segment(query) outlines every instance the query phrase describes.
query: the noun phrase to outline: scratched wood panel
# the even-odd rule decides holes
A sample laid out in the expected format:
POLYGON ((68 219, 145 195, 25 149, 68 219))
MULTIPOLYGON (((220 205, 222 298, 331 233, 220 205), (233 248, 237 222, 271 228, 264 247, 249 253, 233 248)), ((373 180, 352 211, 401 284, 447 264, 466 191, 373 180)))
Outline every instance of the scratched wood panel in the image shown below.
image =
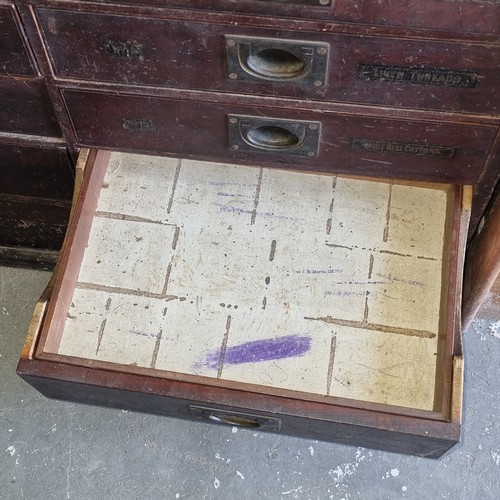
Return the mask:
POLYGON ((115 153, 112 157, 102 189, 88 244, 59 347, 60 354, 312 393, 431 410, 434 406, 440 321, 443 296, 442 269, 449 264, 444 249, 450 187, 410 186, 392 183, 230 165, 115 153))

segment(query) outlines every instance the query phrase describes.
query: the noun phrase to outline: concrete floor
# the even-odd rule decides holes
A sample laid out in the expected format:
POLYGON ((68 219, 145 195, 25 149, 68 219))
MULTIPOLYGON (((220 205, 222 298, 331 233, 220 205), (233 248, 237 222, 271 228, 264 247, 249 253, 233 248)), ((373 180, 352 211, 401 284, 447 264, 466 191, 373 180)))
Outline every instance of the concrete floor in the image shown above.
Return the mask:
POLYGON ((466 366, 465 407, 463 441, 444 457, 436 461, 257 432, 183 421, 122 411, 97 408, 49 400, 37 393, 14 373, 34 304, 49 277, 47 272, 0 267, 0 499, 12 500, 23 499, 213 499, 380 499, 500 499, 500 323, 476 319, 465 337, 466 366))

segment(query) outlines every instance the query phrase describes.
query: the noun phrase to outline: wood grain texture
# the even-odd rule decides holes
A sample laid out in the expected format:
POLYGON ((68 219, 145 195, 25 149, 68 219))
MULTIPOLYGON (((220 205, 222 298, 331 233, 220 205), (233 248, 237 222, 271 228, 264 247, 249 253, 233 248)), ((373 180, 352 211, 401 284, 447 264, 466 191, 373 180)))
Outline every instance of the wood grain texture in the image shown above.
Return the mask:
POLYGON ((456 421, 440 422, 326 404, 303 402, 290 398, 283 398, 174 381, 169 381, 97 369, 83 369, 74 366, 23 357, 18 364, 18 374, 43 394, 49 397, 109 407, 114 407, 180 418, 193 419, 188 407, 190 403, 218 409, 268 416, 281 419, 281 433, 316 439, 432 458, 438 458, 460 439, 460 426, 456 421))
POLYGON ((46 144, 36 146, 32 145, 17 145, 5 143, 0 143, 0 175, 1 181, 0 194, 70 201, 72 196, 74 184, 74 169, 66 147, 46 144))
POLYGON ((31 60, 21 33, 20 23, 16 12, 13 7, 1 4, 0 7, 0 75, 13 76, 36 76, 36 72, 31 60))
MULTIPOLYGON (((317 1, 299 0, 286 2, 278 1, 249 0, 242 2, 235 2, 231 0, 168 0, 167 2, 158 0, 141 0, 143 6, 164 6, 205 10, 202 14, 208 15, 214 11, 222 11, 227 13, 256 14, 277 18, 315 19, 322 23, 335 22, 385 27, 396 27, 407 31, 418 30, 435 34, 448 32, 465 34, 498 34, 500 23, 500 8, 496 0, 402 0, 397 3, 375 2, 368 0, 337 0, 326 6, 320 6, 317 1)), ((124 0, 124 4, 136 3, 129 0, 124 0)))
POLYGON ((465 267, 463 297, 463 329, 466 330, 472 321, 500 273, 500 191, 498 187, 489 208, 469 248, 465 267))
POLYGON ((233 161, 244 164, 263 164, 271 166, 293 165, 295 169, 421 180, 460 183, 474 183, 482 169, 486 152, 493 140, 496 130, 492 127, 471 127, 464 125, 428 123, 356 117, 316 111, 287 110, 261 106, 256 108, 199 101, 162 99, 153 97, 122 95, 117 96, 99 92, 83 92, 65 89, 64 98, 73 122, 79 143, 91 147, 104 147, 117 150, 134 150, 149 153, 155 152, 208 160, 233 161), (249 151, 229 149, 227 123, 229 113, 286 120, 319 121, 321 125, 319 149, 317 156, 300 156, 255 148, 249 151), (441 145, 454 148, 454 158, 429 155, 411 154, 395 151, 398 147, 417 145, 441 145), (365 141, 379 141, 388 145, 385 151, 361 150, 352 146, 353 138, 365 141))
POLYGON ((40 79, 16 79, 5 77, 0 77, 0 94, 2 98, 0 105, 0 130, 13 133, 52 136, 56 137, 60 136, 60 131, 44 81, 40 79))
MULTIPOLYGON (((204 22, 182 22, 135 16, 116 16, 40 8, 36 10, 56 74, 59 78, 153 86, 198 89, 229 93, 269 95, 326 101, 365 103, 387 106, 490 114, 495 112, 500 84, 500 46, 491 45, 450 43, 431 41, 335 34, 322 31, 261 29, 236 26, 229 22, 209 25, 204 22), (237 38, 231 39, 232 35, 251 37, 256 43, 263 39, 268 50, 278 47, 286 50, 295 39, 304 47, 311 43, 312 58, 323 59, 328 69, 324 75, 318 75, 315 82, 304 83, 301 78, 260 77, 247 66, 237 38), (241 67, 241 76, 252 74, 250 82, 229 73, 227 56, 236 59, 235 67, 241 67), (325 45, 327 52, 319 56, 315 45, 319 41, 325 45), (372 72, 361 68, 376 65, 372 72), (81 36, 87 41, 81 46, 81 36), (238 45, 231 50, 230 43, 238 45), (209 61, 210 71, 206 71, 209 61)), ((297 58, 310 57, 299 51, 297 58)), ((242 41, 244 49, 250 42, 242 41)))

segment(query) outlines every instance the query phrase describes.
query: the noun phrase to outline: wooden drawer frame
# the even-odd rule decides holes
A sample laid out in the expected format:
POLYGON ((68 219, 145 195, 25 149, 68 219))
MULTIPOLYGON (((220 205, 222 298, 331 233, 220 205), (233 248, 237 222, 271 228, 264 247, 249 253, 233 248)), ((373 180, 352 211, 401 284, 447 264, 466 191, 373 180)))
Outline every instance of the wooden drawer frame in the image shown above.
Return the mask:
MULTIPOLYGON (((205 19, 178 20, 166 10, 153 11, 154 17, 131 15, 125 10, 122 15, 111 15, 103 9, 94 7, 87 10, 46 9, 39 7, 35 12, 55 77, 63 81, 76 80, 150 87, 201 90, 227 94, 256 94, 318 101, 318 106, 327 101, 408 109, 440 110, 450 112, 489 114, 495 111, 500 79, 495 61, 500 58, 500 47, 495 44, 473 44, 465 42, 408 39, 406 34, 400 37, 377 35, 371 36, 335 31, 309 31, 307 24, 300 30, 259 28, 245 21, 233 26, 229 17, 216 20, 207 26, 205 19), (278 55, 287 53, 311 68, 299 75, 261 74, 248 68, 246 50, 254 50, 257 55, 276 50, 278 55), (205 71, 207 58, 211 64, 210 72, 205 71)), ((263 61, 266 68, 276 55, 263 61)), ((287 67, 286 59, 277 66, 282 69, 287 67)))
POLYGON ((259 426, 263 430, 279 431, 289 434, 435 458, 440 456, 460 439, 463 374, 463 362, 460 332, 461 274, 470 203, 470 188, 456 187, 452 230, 446 325, 447 334, 445 362, 449 368, 443 382, 442 410, 432 411, 386 406, 376 403, 363 403, 353 406, 352 401, 336 397, 334 402, 316 398, 303 399, 287 392, 275 393, 236 383, 219 383, 194 376, 184 376, 170 372, 166 378, 154 376, 148 369, 62 356, 45 350, 46 330, 64 322, 65 318, 54 316, 55 302, 72 300, 65 292, 76 281, 79 263, 84 248, 98 194, 92 186, 101 182, 109 160, 109 152, 91 150, 78 164, 78 179, 82 179, 83 162, 88 165, 73 209, 72 220, 57 271, 36 307, 29 334, 18 365, 18 374, 46 396, 197 420, 219 421, 226 424, 259 426))
MULTIPOLYGON (((403 0, 395 4, 374 3, 370 0, 290 0, 286 1, 276 0, 267 1, 251 0, 236 2, 229 0, 192 0, 188 2, 181 0, 140 0, 143 6, 166 6, 176 8, 190 8, 194 10, 205 10, 207 15, 214 11, 221 11, 229 14, 248 13, 267 16, 304 18, 321 22, 354 23, 387 27, 409 28, 419 30, 439 30, 445 32, 479 33, 492 34, 498 33, 499 6, 486 0, 480 2, 461 2, 460 9, 452 4, 444 4, 439 0, 421 0, 417 2, 410 0, 403 0), (481 16, 477 12, 477 3, 481 3, 481 16)), ((134 0, 125 0, 126 4, 134 0)))

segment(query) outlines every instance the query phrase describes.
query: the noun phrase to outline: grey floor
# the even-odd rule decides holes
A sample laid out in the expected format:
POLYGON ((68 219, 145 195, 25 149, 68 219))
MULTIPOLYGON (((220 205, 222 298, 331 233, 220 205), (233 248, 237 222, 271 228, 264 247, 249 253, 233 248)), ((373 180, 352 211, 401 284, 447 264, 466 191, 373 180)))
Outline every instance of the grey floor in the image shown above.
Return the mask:
POLYGON ((104 409, 47 400, 15 375, 16 364, 34 304, 49 277, 49 273, 0 267, 0 499, 7 499, 224 499, 237 500, 266 498, 287 500, 298 499, 500 499, 500 322, 475 321, 465 336, 466 366, 465 408, 463 442, 441 459, 436 461, 263 433, 188 422, 116 410, 104 409))

